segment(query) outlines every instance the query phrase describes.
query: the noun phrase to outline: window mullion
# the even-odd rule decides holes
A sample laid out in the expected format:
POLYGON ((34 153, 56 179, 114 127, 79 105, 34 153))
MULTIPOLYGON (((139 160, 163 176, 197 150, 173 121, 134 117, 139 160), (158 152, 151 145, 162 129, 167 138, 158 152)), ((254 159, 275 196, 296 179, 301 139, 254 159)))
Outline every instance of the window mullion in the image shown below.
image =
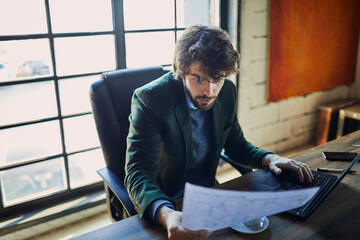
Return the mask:
POLYGON ((115 40, 116 60, 116 67, 117 69, 121 69, 126 68, 126 57, 125 36, 124 21, 123 4, 123 0, 112 0, 113 23, 114 32, 115 36, 115 40))
POLYGON ((50 47, 51 57, 52 67, 53 65, 54 79, 55 91, 57 108, 58 114, 61 140, 62 148, 62 155, 64 158, 65 173, 66 177, 67 189, 70 190, 70 178, 69 167, 68 158, 66 153, 66 149, 64 131, 63 119, 61 111, 61 108, 60 97, 58 79, 56 65, 55 53, 54 44, 54 36, 52 32, 52 29, 50 11, 49 0, 45 0, 46 17, 48 29, 50 47))

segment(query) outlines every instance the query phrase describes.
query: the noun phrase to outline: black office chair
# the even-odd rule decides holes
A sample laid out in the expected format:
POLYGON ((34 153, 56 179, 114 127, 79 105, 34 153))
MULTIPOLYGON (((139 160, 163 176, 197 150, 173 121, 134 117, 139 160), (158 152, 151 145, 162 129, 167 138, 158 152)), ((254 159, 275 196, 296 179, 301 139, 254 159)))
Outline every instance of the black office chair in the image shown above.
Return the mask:
POLYGON ((165 74, 167 71, 160 67, 151 67, 140 69, 125 69, 108 72, 102 74, 102 78, 91 85, 90 92, 90 99, 97 130, 106 164, 107 167, 98 171, 99 175, 103 178, 107 197, 107 202, 109 214, 112 221, 117 221, 126 217, 137 214, 125 188, 123 182, 125 174, 124 171, 126 144, 126 139, 129 127, 129 123, 128 119, 130 112, 131 97, 135 89, 165 74))
MULTIPOLYGON (((124 170, 126 146, 126 142, 129 126, 128 118, 130 113, 131 98, 134 90, 139 87, 165 74, 167 71, 159 67, 151 67, 140 69, 125 69, 104 73, 99 81, 94 82, 91 86, 90 91, 90 98, 96 125, 105 161, 107 167, 98 171, 99 175, 103 178, 107 197, 108 212, 112 221, 117 221, 127 217, 137 214, 125 188, 123 182, 125 174, 124 170)), ((236 167, 239 172, 243 174, 251 170, 239 167, 236 167)), ((227 157, 222 154, 223 161, 230 161, 227 157)))

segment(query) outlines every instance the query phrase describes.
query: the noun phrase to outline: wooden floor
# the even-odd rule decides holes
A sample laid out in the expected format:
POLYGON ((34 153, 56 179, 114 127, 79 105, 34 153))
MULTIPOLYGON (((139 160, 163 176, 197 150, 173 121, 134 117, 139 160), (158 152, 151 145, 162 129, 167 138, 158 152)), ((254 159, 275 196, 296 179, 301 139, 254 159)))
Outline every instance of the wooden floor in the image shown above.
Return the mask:
POLYGON ((52 231, 46 233, 32 238, 30 239, 43 240, 65 240, 70 239, 85 233, 89 232, 107 225, 111 224, 111 222, 106 211, 102 213, 97 215, 90 218, 85 219, 69 226, 64 227, 60 229, 56 229, 52 231))
MULTIPOLYGON (((90 218, 85 219, 69 226, 63 227, 62 228, 53 230, 44 234, 42 234, 30 239, 43 240, 57 240, 61 239, 62 240, 69 239, 87 232, 89 232, 107 225, 111 224, 111 222, 106 211, 105 211, 90 218)), ((237 171, 228 164, 224 163, 218 170, 217 175, 217 180, 222 183, 237 177, 241 175, 237 171)), ((284 152, 278 154, 285 157, 289 157, 312 147, 314 145, 306 145, 299 148, 284 152)))

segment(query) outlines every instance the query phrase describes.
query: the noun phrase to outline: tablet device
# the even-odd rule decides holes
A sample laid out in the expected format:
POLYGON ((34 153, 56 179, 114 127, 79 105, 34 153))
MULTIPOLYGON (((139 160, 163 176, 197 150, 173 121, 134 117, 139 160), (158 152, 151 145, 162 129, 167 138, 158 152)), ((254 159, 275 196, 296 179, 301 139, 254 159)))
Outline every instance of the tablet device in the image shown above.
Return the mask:
POLYGON ((331 161, 352 161, 357 155, 357 153, 353 152, 334 152, 324 151, 322 153, 325 159, 331 161))

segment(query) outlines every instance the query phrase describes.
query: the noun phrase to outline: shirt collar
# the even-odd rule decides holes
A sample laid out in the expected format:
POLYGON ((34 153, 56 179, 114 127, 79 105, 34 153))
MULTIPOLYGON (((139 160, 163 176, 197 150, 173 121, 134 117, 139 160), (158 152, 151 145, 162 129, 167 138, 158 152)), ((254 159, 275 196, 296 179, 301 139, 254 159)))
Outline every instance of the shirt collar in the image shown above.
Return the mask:
POLYGON ((188 97, 186 93, 185 92, 185 97, 188 109, 189 108, 190 109, 196 110, 199 109, 195 106, 193 104, 188 97))

